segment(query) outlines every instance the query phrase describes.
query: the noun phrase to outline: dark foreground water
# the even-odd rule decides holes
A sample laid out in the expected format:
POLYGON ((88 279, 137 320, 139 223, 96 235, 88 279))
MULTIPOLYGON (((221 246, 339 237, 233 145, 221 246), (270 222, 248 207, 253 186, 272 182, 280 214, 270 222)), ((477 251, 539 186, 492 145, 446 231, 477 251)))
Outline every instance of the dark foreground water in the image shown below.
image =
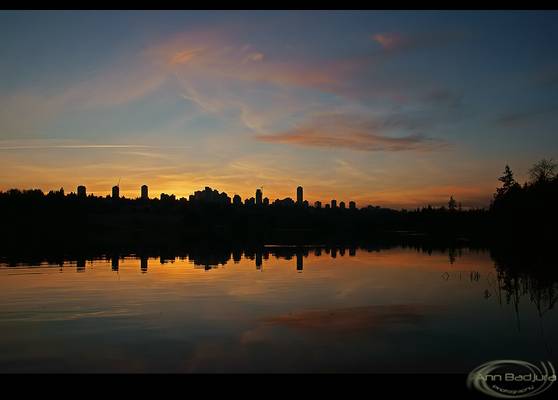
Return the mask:
POLYGON ((224 264, 207 260, 199 266, 187 258, 170 260, 131 257, 36 265, 1 265, 0 270, 0 372, 468 372, 483 362, 496 359, 555 360, 558 334, 558 315, 553 307, 557 297, 557 285, 500 270, 487 251, 435 252, 430 253, 398 247, 382 251, 308 249, 292 252, 269 248, 262 254, 237 256, 224 264))

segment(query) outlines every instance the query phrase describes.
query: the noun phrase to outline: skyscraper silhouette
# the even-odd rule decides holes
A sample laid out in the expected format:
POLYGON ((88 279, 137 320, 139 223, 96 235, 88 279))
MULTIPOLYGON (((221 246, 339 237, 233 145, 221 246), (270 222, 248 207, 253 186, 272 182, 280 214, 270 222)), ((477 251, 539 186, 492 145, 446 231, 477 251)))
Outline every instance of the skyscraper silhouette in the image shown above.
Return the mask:
POLYGON ((113 186, 112 191, 112 198, 114 199, 118 199, 119 197, 119 186, 117 185, 118 186, 113 186))
POLYGON ((331 200, 331 208, 336 208, 337 206, 337 201, 335 200, 331 200))
POLYGON ((298 186, 297 189, 297 199, 296 201, 297 205, 302 205, 303 203, 303 188, 300 186, 298 186))
POLYGON ((261 205, 262 203, 262 193, 261 189, 257 189, 256 191, 255 198, 256 205, 261 205))
POLYGON ((81 185, 77 187, 77 193, 78 197, 86 197, 86 187, 82 185, 81 185))
POLYGON ((142 185, 141 188, 141 199, 147 200, 148 198, 148 186, 146 185, 142 185))

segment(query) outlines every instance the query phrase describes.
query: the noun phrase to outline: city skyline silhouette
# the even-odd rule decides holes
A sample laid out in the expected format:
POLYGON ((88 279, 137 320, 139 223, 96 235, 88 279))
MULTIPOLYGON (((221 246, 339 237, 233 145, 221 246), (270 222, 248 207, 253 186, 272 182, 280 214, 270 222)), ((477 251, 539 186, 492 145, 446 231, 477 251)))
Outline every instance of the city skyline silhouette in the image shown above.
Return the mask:
POLYGON ((86 185, 89 192, 104 196, 118 183, 120 196, 135 197, 141 184, 149 184, 152 198, 164 193, 184 197, 206 186, 250 199, 263 184, 267 198, 296 198, 293 189, 301 185, 310 204, 355 201, 360 208, 370 205, 396 209, 446 205, 452 195, 466 208, 488 208, 494 188, 494 178, 506 163, 512 165, 518 180, 527 180, 530 166, 539 159, 556 157, 555 113, 550 112, 556 104, 554 70, 556 60, 556 12, 502 13, 434 11, 407 14, 368 11, 266 12, 101 11, 86 13, 69 11, 54 13, 13 11, 0 13, 0 33, 10 40, 2 52, 0 111, 0 190, 37 188, 47 192, 62 187, 73 192, 78 185, 86 185), (294 30, 277 36, 279 26, 292 26, 294 30), (518 60, 516 47, 524 53, 518 60))

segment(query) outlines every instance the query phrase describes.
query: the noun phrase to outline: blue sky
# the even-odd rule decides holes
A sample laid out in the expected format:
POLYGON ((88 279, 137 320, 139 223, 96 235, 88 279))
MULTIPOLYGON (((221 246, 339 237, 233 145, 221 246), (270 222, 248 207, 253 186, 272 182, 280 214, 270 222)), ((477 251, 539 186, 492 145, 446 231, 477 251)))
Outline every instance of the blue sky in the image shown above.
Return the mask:
POLYGON ((106 194, 119 178, 124 195, 138 197, 141 184, 148 183, 152 195, 171 192, 183 197, 207 184, 232 195, 251 196, 260 185, 269 198, 293 196, 296 186, 303 185, 309 201, 354 200, 358 203, 402 207, 444 203, 451 194, 467 206, 487 206, 504 164, 509 163, 520 180, 525 179, 530 165, 542 157, 556 157, 558 142, 558 12, 426 12, 210 11, 12 12, 0 12, 0 155, 0 191, 11 187, 73 190, 82 183, 94 194, 106 194))

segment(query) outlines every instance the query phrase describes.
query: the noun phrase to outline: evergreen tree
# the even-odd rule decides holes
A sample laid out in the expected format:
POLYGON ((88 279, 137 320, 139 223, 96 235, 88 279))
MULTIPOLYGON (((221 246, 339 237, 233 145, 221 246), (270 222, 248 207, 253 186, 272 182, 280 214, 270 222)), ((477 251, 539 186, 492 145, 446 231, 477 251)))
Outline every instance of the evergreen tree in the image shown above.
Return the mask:
POLYGON ((506 164, 504 172, 502 176, 497 179, 502 183, 502 187, 498 188, 497 189, 495 197, 500 198, 504 196, 509 193, 512 188, 519 184, 514 179, 513 173, 508 164, 507 166, 506 164))
POLYGON ((450 196, 450 200, 448 202, 448 207, 450 211, 455 211, 457 208, 457 203, 453 196, 450 196))

